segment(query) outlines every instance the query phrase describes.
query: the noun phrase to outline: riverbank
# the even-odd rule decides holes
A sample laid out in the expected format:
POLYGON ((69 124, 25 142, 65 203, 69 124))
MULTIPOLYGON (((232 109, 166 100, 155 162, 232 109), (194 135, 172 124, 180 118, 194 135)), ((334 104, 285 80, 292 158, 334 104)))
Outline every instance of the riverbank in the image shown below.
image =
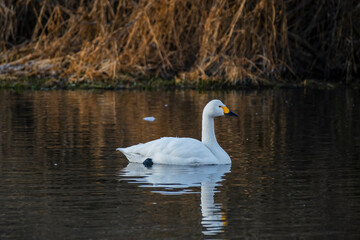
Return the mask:
POLYGON ((46 88, 69 88, 73 86, 124 88, 162 86, 188 86, 217 88, 232 87, 245 88, 249 87, 308 86, 310 81, 316 85, 343 85, 350 86, 360 84, 360 33, 357 27, 360 23, 360 5, 354 1, 344 1, 332 0, 315 2, 304 0, 295 2, 291 0, 259 1, 238 0, 229 2, 223 0, 205 1, 197 0, 165 1, 116 1, 102 0, 53 2, 29 0, 25 2, 16 0, 0 4, 0 73, 3 87, 46 88))
POLYGON ((135 81, 128 81, 124 80, 120 81, 100 81, 94 82, 94 81, 71 83, 64 79, 48 78, 16 78, 9 76, 0 75, 0 89, 27 90, 56 90, 60 89, 64 90, 87 89, 95 89, 112 90, 129 89, 152 90, 188 89, 209 90, 227 90, 250 89, 284 88, 301 88, 324 89, 332 89, 346 87, 357 89, 359 89, 360 85, 351 85, 347 86, 336 82, 332 83, 310 79, 289 83, 266 82, 269 84, 255 85, 250 84, 246 85, 242 84, 234 85, 226 83, 226 81, 209 81, 205 80, 193 81, 186 81, 178 79, 165 80, 160 78, 154 78, 135 81))

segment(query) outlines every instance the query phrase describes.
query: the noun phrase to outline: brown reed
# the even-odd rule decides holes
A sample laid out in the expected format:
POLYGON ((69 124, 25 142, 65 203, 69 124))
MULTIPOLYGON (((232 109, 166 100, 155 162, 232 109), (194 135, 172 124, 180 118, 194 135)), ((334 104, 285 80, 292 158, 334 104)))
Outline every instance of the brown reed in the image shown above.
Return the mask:
POLYGON ((350 82, 358 81, 359 74, 360 42, 358 26, 360 22, 360 5, 356 1, 264 0, 211 0, 179 0, 175 1, 157 0, 141 1, 83 0, 79 1, 61 0, 56 1, 14 0, 5 0, 0 5, 0 73, 16 76, 30 76, 63 78, 70 82, 99 81, 116 82, 120 80, 132 81, 151 77, 174 78, 180 81, 195 82, 202 80, 209 80, 233 85, 240 84, 260 85, 283 82, 293 82, 299 79, 312 78, 350 82))

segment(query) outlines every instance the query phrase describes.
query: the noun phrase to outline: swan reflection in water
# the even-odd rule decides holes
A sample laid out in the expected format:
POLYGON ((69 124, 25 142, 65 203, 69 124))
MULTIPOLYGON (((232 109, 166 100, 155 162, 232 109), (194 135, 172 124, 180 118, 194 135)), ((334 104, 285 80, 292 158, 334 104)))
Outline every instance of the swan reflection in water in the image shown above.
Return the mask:
POLYGON ((140 187, 153 187, 158 189, 151 192, 153 192, 165 195, 177 195, 193 193, 199 193, 193 190, 194 187, 201 187, 201 205, 202 219, 201 223, 204 228, 203 234, 208 235, 215 235, 218 233, 222 232, 224 225, 226 225, 226 218, 222 215, 221 210, 222 204, 214 202, 214 198, 215 188, 221 185, 220 182, 224 180, 223 177, 225 174, 230 172, 231 165, 216 165, 194 166, 161 165, 158 164, 154 165, 150 168, 146 168, 143 164, 133 163, 129 163, 120 173, 124 180, 126 180, 130 182, 141 183, 140 187))

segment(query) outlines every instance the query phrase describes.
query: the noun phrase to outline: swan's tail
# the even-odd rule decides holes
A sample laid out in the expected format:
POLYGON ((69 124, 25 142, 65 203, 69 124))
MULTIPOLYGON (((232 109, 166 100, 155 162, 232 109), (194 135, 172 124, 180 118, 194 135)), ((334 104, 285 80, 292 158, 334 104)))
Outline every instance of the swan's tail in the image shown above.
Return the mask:
POLYGON ((129 148, 118 148, 115 150, 120 151, 126 156, 126 158, 130 161, 128 162, 143 163, 145 159, 145 157, 144 156, 138 153, 133 152, 129 151, 129 148))

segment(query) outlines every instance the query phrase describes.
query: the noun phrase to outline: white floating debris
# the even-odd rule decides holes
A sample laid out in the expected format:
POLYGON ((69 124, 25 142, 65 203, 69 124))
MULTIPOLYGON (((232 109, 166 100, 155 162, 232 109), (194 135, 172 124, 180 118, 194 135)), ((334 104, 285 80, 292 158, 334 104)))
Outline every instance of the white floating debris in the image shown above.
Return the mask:
POLYGON ((168 107, 168 104, 163 105, 166 107, 168 107))
POLYGON ((148 117, 142 118, 146 121, 150 121, 151 122, 155 120, 155 117, 151 116, 152 117, 148 117))

